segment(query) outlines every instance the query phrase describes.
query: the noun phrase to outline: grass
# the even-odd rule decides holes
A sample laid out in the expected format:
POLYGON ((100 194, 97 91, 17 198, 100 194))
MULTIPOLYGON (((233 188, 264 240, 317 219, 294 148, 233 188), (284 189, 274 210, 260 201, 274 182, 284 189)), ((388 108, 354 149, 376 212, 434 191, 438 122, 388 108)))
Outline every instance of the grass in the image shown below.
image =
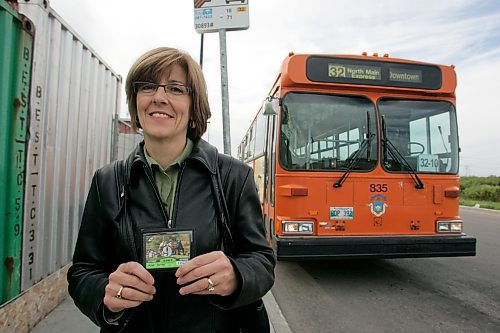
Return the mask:
POLYGON ((491 209, 500 210, 500 202, 496 202, 477 200, 465 199, 461 198, 460 201, 460 205, 473 207, 477 204, 479 204, 480 208, 484 208, 491 209))

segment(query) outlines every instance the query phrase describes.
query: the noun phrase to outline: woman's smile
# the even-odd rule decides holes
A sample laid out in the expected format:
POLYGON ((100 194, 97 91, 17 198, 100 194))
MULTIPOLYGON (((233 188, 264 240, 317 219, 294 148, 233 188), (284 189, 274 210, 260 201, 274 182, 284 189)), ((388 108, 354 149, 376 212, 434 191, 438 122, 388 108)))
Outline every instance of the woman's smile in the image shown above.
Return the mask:
POLYGON ((148 115, 154 118, 172 119, 176 118, 175 117, 174 115, 164 112, 159 111, 156 111, 152 112, 148 115))

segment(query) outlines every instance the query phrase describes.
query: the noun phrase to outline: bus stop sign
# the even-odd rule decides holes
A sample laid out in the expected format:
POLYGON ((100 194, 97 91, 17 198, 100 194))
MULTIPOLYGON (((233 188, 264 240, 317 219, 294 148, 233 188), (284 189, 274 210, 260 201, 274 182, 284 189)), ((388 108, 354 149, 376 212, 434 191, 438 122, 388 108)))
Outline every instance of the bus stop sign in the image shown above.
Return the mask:
POLYGON ((200 34, 204 33, 215 32, 224 29, 229 31, 234 30, 244 30, 249 28, 249 13, 248 0, 194 0, 194 20, 195 30, 200 34))

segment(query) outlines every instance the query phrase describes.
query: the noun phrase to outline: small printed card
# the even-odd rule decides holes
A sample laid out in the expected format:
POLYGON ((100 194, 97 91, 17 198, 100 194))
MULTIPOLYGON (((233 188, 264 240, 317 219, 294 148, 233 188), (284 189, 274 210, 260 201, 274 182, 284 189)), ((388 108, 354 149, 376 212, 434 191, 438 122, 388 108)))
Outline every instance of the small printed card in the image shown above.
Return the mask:
POLYGON ((143 234, 143 242, 144 254, 143 263, 146 269, 151 270, 167 270, 172 269, 174 270, 181 266, 191 259, 192 255, 193 230, 167 230, 169 231, 153 232, 147 232, 143 234))

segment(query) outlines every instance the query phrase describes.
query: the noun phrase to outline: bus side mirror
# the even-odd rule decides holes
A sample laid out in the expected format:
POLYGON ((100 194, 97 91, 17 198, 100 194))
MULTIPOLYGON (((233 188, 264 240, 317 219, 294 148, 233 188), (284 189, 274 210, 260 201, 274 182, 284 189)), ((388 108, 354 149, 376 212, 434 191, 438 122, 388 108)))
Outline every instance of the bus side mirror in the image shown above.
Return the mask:
POLYGON ((263 115, 266 116, 274 116, 278 114, 278 111, 279 99, 274 97, 268 97, 264 100, 263 105, 263 115))

